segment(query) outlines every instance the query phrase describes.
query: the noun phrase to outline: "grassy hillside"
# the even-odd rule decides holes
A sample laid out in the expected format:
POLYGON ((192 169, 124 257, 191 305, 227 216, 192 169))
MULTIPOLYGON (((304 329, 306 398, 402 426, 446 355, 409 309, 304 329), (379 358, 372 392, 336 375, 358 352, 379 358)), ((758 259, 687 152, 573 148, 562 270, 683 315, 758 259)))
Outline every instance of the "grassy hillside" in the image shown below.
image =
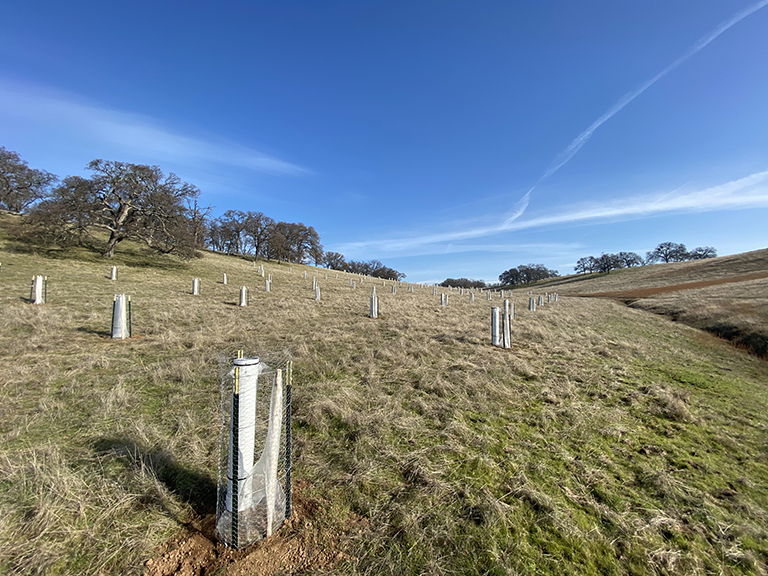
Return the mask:
POLYGON ((768 357, 768 249, 707 260, 665 264, 620 270, 605 274, 593 274, 573 276, 555 280, 540 289, 555 290, 565 294, 614 298, 620 299, 635 308, 657 313, 700 329, 706 330, 731 341, 738 346, 762 357, 768 357))
POLYGON ((656 294, 650 297, 636 300, 631 303, 632 307, 665 315, 692 326, 712 332, 761 357, 768 358, 768 277, 753 280, 717 285, 703 288, 656 294))
POLYGON ((653 265, 615 270, 608 274, 597 274, 574 275, 552 280, 547 286, 561 293, 574 294, 589 294, 613 292, 625 292, 646 289, 661 288, 699 282, 737 280, 739 276, 768 274, 768 248, 745 253, 709 259, 653 265))
POLYGON ((131 245, 111 263, 86 253, 34 255, 5 242, 0 247, 0 516, 0 572, 12 574, 122 574, 191 572, 229 574, 308 570, 354 574, 765 574, 768 552, 768 364, 702 332, 611 300, 565 297, 530 314, 525 295, 516 293, 512 351, 490 347, 490 301, 450 293, 449 306, 442 309, 431 288, 380 287, 382 318, 366 318, 371 282, 368 278, 352 291, 348 276, 307 267, 265 264, 274 277, 273 291, 265 294, 261 277, 243 260, 210 254, 189 263, 147 258, 131 245), (209 543, 214 500, 219 422, 218 352, 238 344, 248 351, 290 349, 295 361, 294 398, 297 517, 272 540, 235 554, 209 543), (114 342, 107 336, 112 298, 117 291, 133 295, 134 339, 114 342), (35 307, 25 301, 32 274, 49 277, 49 304, 35 307), (235 306, 240 285, 252 286, 252 306, 235 306), (306 271, 318 276, 324 300, 315 303, 306 271), (202 278, 202 295, 191 296, 192 277, 202 278), (108 280, 111 264, 119 265, 119 281, 108 280))

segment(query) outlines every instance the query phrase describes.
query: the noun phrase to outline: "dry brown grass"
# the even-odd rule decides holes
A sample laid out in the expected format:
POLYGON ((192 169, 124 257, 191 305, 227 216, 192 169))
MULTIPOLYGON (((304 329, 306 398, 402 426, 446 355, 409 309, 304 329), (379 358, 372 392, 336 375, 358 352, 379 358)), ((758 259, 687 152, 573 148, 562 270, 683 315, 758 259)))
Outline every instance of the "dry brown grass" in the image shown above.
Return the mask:
POLYGON ((636 308, 672 317, 674 320, 715 333, 762 357, 768 357, 768 279, 755 280, 662 294, 635 301, 631 305, 636 308))
POLYGON ((768 355, 768 249, 730 256, 706 260, 658 265, 616 271, 606 275, 593 274, 570 277, 548 283, 546 288, 566 294, 591 296, 620 299, 635 308, 664 315, 694 327, 708 331, 731 341, 736 345, 761 357, 768 355))
POLYGON ((295 265, 264 264, 274 278, 273 293, 263 292, 263 280, 246 261, 210 254, 183 267, 121 266, 118 283, 108 281, 109 262, 50 259, 0 249, 4 269, 0 278, 0 417, 2 482, 0 492, 0 565, 7 573, 140 573, 145 559, 191 516, 212 512, 218 437, 218 351, 240 344, 248 351, 291 349, 295 362, 294 400, 296 477, 326 505, 315 521, 301 525, 310 541, 341 546, 349 556, 334 571, 361 574, 625 574, 763 573, 768 557, 768 467, 764 451, 768 435, 768 372, 765 363, 735 351, 693 329, 607 300, 567 298, 529 314, 526 294, 514 294, 517 312, 511 351, 490 347, 490 308, 501 302, 450 294, 449 306, 443 309, 429 287, 392 294, 378 282, 381 319, 367 319, 370 279, 352 289, 347 275, 295 265), (107 338, 112 295, 119 291, 133 295, 135 339, 119 342, 107 338), (48 274, 50 303, 35 307, 23 301, 32 273, 48 274), (303 271, 318 274, 324 300, 316 303, 303 271), (251 285, 251 307, 236 307, 239 285, 251 285), (192 277, 202 278, 202 295, 191 296, 192 277), (351 520, 363 518, 360 530, 348 531, 351 520))
POLYGON ((548 282, 546 286, 563 294, 589 294, 603 292, 622 292, 640 289, 662 287, 711 280, 724 280, 747 274, 768 272, 768 248, 745 253, 702 260, 653 265, 617 270, 607 274, 574 275, 548 282))

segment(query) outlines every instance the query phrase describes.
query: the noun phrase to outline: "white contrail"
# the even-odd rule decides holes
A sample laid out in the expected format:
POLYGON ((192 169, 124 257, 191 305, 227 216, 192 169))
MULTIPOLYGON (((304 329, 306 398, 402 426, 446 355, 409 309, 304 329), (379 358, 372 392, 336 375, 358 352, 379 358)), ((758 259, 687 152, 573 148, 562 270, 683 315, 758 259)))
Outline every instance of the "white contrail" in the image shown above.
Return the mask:
POLYGON ((561 153, 557 157, 553 163, 536 183, 530 188, 528 195, 541 182, 553 174, 569 161, 584 145, 598 128, 659 80, 705 47, 727 30, 745 18, 768 4, 768 0, 760 0, 722 23, 711 32, 700 39, 694 44, 681 56, 674 61, 658 74, 631 92, 619 99, 613 106, 573 140, 569 146, 561 153))
POLYGON ((713 186, 684 193, 679 188, 669 193, 628 197, 620 194, 616 200, 577 204, 564 207, 560 212, 521 221, 512 222, 508 220, 500 224, 468 229, 460 227, 450 232, 348 243, 338 246, 337 250, 345 254, 374 249, 379 253, 394 255, 417 255, 441 253, 444 248, 437 246, 445 242, 454 243, 451 251, 490 250, 486 244, 455 244, 457 242, 490 236, 503 232, 541 228, 556 225, 567 225, 606 221, 621 221, 677 213, 706 212, 768 207, 768 170, 713 186))
POLYGON ((513 208, 511 215, 507 217, 502 225, 502 229, 503 228, 507 227, 524 213, 529 203, 530 197, 530 190, 517 203, 513 208))

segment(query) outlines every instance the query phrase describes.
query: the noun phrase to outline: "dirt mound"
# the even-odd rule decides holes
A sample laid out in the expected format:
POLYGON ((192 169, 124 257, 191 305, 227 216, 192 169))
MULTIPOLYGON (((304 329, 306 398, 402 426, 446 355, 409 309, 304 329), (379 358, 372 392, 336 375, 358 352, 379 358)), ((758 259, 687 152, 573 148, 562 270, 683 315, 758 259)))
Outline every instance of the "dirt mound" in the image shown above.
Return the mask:
MULTIPOLYGON (((191 521, 180 533, 159 548, 156 557, 146 561, 144 576, 205 576, 213 573, 232 576, 270 576, 274 574, 298 573, 332 568, 340 562, 351 559, 341 548, 342 532, 334 533, 321 532, 317 520, 324 506, 320 500, 303 497, 300 483, 294 491, 294 506, 292 516, 275 535, 242 550, 232 550, 217 540, 215 532, 215 514, 209 514, 191 521)), ((348 524, 347 529, 359 528, 362 521, 358 519, 348 524)))

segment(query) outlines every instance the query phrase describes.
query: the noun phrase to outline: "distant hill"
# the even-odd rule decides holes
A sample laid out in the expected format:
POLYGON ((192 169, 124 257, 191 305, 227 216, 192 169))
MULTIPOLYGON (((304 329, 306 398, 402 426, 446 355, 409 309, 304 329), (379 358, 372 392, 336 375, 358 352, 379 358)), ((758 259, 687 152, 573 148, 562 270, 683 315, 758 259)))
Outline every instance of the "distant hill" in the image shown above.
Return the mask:
POLYGON ((556 286, 560 294, 579 295, 613 292, 624 292, 650 288, 665 288, 688 283, 735 280, 744 275, 764 274, 768 276, 768 248, 745 253, 708 259, 652 265, 615 270, 608 274, 595 273, 575 275, 554 279, 546 284, 547 288, 556 286))
POLYGON ((614 271, 609 274, 591 274, 572 276, 547 283, 545 289, 575 296, 603 297, 620 299, 635 308, 665 315, 694 327, 706 330, 729 340, 762 357, 768 356, 768 248, 745 253, 703 260, 653 265, 614 271))

